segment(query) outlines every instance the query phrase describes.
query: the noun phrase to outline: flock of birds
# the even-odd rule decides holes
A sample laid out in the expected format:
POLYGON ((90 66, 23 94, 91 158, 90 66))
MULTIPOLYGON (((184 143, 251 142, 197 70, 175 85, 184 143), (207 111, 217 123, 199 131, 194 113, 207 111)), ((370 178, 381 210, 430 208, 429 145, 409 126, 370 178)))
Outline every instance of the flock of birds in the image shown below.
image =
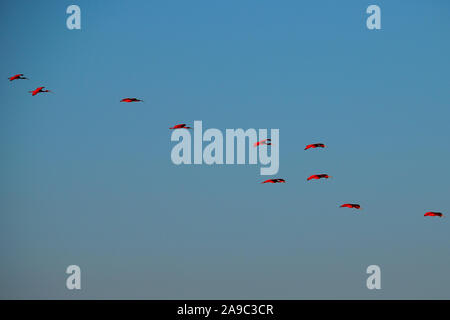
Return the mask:
MULTIPOLYGON (((332 177, 327 174, 314 174, 307 178, 307 181, 313 180, 326 179, 332 177)), ((39 93, 46 93, 53 92, 49 90, 45 90, 44 91, 45 87, 37 87, 35 90, 29 91, 33 97, 39 93)), ((319 148, 326 148, 325 144, 321 143, 313 143, 315 144, 310 144, 305 147, 304 150, 319 148)), ((342 208, 362 209, 359 204, 349 203, 345 203, 339 206, 342 208)), ((441 212, 437 212, 429 211, 424 214, 425 217, 445 217, 441 212)), ((275 178, 277 179, 269 179, 262 182, 262 184, 269 183, 286 183, 285 179, 275 178)), ((271 145, 271 139, 265 139, 254 143, 254 147, 257 147, 261 145, 271 145)), ((185 124, 178 124, 168 128, 173 130, 178 129, 192 129, 185 124)), ((123 98, 120 102, 132 103, 133 102, 143 102, 143 100, 135 98, 123 98)), ((25 74, 17 74, 8 78, 11 81, 22 79, 29 79, 23 75, 25 74)))
MULTIPOLYGON (((314 174, 307 178, 307 181, 313 180, 326 179, 332 177, 327 174, 314 174)), ((319 148, 326 148, 325 144, 321 143, 313 143, 315 144, 310 144, 305 147, 304 150, 319 148)), ((345 203, 339 206, 342 208, 345 208, 362 209, 360 205, 359 204, 351 203, 345 203)), ((429 211, 424 214, 424 216, 428 216, 441 217, 445 216, 440 212, 437 212, 429 211)), ((261 182, 264 183, 285 183, 285 179, 268 179, 268 180, 261 182)), ((269 144, 270 146, 270 143, 265 143, 271 139, 266 139, 261 141, 254 144, 254 146, 258 146, 262 144, 269 144)))

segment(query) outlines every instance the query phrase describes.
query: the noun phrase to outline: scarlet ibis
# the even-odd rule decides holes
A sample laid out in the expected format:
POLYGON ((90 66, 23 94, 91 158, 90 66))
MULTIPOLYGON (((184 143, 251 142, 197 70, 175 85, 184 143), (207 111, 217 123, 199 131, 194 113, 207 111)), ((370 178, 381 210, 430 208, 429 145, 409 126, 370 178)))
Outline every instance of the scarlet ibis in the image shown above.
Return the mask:
POLYGON ((28 91, 33 94, 31 95, 34 96, 39 93, 42 92, 52 92, 49 90, 42 90, 46 87, 39 87, 34 90, 32 91, 28 91))
POLYGON ((133 102, 142 102, 144 101, 136 98, 125 98, 120 101, 121 102, 128 102, 126 103, 133 102))
POLYGON ((423 215, 426 216, 434 216, 443 217, 444 215, 442 213, 438 212, 427 212, 423 215))
POLYGON ((265 139, 258 142, 255 142, 254 145, 254 147, 256 147, 260 145, 271 145, 271 139, 265 139))
POLYGON ((345 207, 350 208, 361 209, 360 205, 359 204, 345 203, 347 204, 343 204, 339 207, 345 207))
POLYGON ((313 175, 308 178, 307 177, 307 181, 314 179, 318 179, 325 178, 327 179, 331 177, 332 176, 330 176, 326 174, 316 174, 318 175, 313 175))
POLYGON ((267 180, 263 182, 262 183, 262 184, 267 183, 285 183, 285 180, 283 179, 270 179, 268 180, 267 180))
POLYGON ((8 78, 11 81, 18 79, 27 79, 28 81, 28 78, 24 77, 24 74, 17 74, 13 76, 8 78))
POLYGON ((186 124, 180 124, 176 125, 168 129, 191 129, 191 127, 187 127, 186 124))
POLYGON ((312 148, 316 148, 320 147, 321 148, 325 148, 326 146, 322 143, 316 143, 314 144, 310 144, 306 146, 304 150, 306 150, 312 148))

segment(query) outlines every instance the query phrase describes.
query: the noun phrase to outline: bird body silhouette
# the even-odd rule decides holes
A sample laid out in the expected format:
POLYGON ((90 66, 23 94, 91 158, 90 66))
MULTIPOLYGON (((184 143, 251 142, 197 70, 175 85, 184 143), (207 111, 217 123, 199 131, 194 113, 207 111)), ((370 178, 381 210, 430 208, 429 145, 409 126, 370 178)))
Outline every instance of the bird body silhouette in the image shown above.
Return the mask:
POLYGON ((125 98, 120 101, 121 102, 128 102, 126 103, 135 102, 142 102, 144 101, 136 98, 125 98))
POLYGON ((345 207, 350 208, 361 209, 360 205, 359 204, 345 203, 347 204, 343 204, 339 207, 345 207))
POLYGON ((31 95, 34 96, 38 94, 38 93, 51 92, 50 90, 42 90, 46 87, 39 87, 34 90, 32 91, 28 91, 33 94, 31 95))
POLYGON ((260 183, 263 183, 261 184, 268 183, 285 183, 285 180, 283 179, 269 179, 260 183))
POLYGON ((260 145, 271 145, 271 139, 265 139, 254 143, 254 147, 256 147, 260 145))
POLYGON ((431 216, 444 217, 444 215, 442 213, 438 212, 427 212, 423 215, 426 216, 431 216))
POLYGON ((306 146, 304 150, 307 150, 311 148, 325 148, 326 146, 322 143, 316 143, 314 144, 310 144, 306 146))
POLYGON ((24 77, 24 74, 17 74, 13 76, 8 78, 11 81, 19 79, 27 79, 28 81, 28 78, 24 77))
POLYGON ((320 179, 324 178, 327 179, 331 177, 332 176, 330 176, 327 174, 315 174, 317 175, 313 175, 308 178, 307 177, 307 181, 314 179, 320 179))
POLYGON ((169 128, 170 129, 191 129, 191 127, 187 127, 186 124, 178 124, 174 126, 169 128))

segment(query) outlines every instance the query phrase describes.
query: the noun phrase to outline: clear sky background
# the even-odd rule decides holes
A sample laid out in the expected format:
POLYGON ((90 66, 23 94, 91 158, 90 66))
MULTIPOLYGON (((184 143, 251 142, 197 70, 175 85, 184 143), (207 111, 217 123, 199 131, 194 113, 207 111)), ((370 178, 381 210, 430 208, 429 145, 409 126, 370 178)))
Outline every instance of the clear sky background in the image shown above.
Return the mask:
POLYGON ((241 299, 335 299, 450 298, 450 226, 448 218, 424 218, 425 211, 440 211, 450 216, 450 128, 450 1, 255 1, 79 1, 0 1, 0 69, 2 74, 0 120, 0 298, 241 299), (259 175, 259 165, 174 166, 170 159, 170 126, 202 119, 204 128, 275 128, 280 130, 280 172, 271 178, 286 178, 287 184, 259 184, 269 177, 259 175), (382 30, 372 32, 366 28, 366 7, 372 3, 381 6, 382 30), (65 286, 67 265, 81 266, 82 290, 68 291, 65 286), (82 30, 66 29, 66 7, 72 3, 81 6, 82 30), (372 264, 381 266, 381 291, 366 289, 366 267, 372 264), (305 182, 308 175, 327 172, 333 179, 305 182), (31 97, 28 91, 42 85, 55 92, 31 97), (323 141, 327 149, 303 151, 305 144, 323 141), (362 211, 338 208, 344 202, 361 203, 362 211), (9 82, 6 77, 22 72, 31 79, 9 82), (124 97, 141 97, 146 103, 118 103, 124 97))

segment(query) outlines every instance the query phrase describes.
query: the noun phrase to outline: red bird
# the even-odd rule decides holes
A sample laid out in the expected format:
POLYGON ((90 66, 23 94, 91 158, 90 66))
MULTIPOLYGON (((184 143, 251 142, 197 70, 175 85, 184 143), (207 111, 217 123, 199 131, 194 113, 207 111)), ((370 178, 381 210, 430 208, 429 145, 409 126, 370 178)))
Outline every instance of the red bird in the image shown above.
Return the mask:
POLYGON ((133 102, 142 102, 144 101, 136 98, 125 98, 120 101, 121 102, 128 102, 126 103, 133 102))
POLYGON ((24 78, 24 74, 17 74, 13 76, 8 78, 11 82, 12 81, 18 79, 29 79, 25 77, 24 78))
POLYGON ((355 204, 347 203, 345 204, 343 204, 339 207, 345 207, 350 208, 361 209, 360 205, 359 204, 355 204))
POLYGON ((285 183, 285 180, 283 179, 270 179, 268 180, 267 180, 263 182, 262 183, 262 184, 267 183, 285 183))
POLYGON ((307 177, 307 181, 314 179, 318 179, 325 178, 327 179, 331 177, 332 176, 330 176, 326 174, 316 174, 318 175, 313 175, 308 178, 307 177))
POLYGON ((31 95, 34 96, 39 93, 42 92, 52 92, 49 90, 42 90, 46 87, 39 87, 34 90, 32 91, 28 91, 33 94, 31 95))
POLYGON ((171 129, 191 129, 191 127, 187 127, 186 124, 177 124, 179 125, 175 125, 174 127, 168 128, 171 129))
POLYGON ((306 150, 312 148, 316 148, 320 147, 321 148, 325 148, 326 146, 322 143, 316 143, 314 144, 310 144, 306 146, 304 150, 306 150))
POLYGON ((442 213, 438 212, 427 212, 423 215, 426 216, 433 216, 444 217, 444 215, 442 213))
POLYGON ((263 140, 262 140, 258 142, 254 143, 254 147, 256 147, 260 145, 271 145, 271 139, 265 139, 263 140))

